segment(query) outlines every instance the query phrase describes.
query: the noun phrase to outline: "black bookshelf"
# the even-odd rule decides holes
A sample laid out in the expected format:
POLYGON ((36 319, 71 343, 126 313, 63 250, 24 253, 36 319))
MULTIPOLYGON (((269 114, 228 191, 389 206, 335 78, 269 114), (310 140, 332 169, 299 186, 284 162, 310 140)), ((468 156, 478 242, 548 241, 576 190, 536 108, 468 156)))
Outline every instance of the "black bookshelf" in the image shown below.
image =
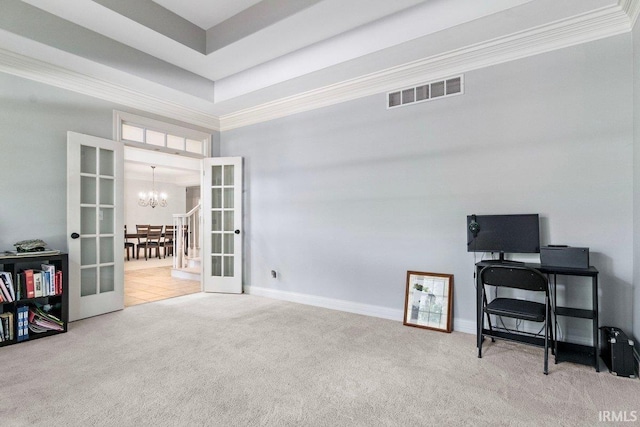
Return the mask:
POLYGON ((0 270, 11 274, 14 286, 17 286, 17 276, 23 271, 28 269, 41 270, 41 264, 50 264, 55 266, 55 271, 62 271, 62 292, 56 295, 42 296, 28 298, 25 294, 15 301, 0 303, 0 313, 13 313, 13 339, 0 342, 0 347, 21 343, 67 332, 68 324, 68 255, 64 253, 59 254, 0 256, 0 270), (29 330, 28 339, 18 342, 18 308, 23 306, 50 305, 57 307, 59 303, 59 308, 53 309, 52 313, 62 321, 62 331, 50 330, 38 333, 29 330))

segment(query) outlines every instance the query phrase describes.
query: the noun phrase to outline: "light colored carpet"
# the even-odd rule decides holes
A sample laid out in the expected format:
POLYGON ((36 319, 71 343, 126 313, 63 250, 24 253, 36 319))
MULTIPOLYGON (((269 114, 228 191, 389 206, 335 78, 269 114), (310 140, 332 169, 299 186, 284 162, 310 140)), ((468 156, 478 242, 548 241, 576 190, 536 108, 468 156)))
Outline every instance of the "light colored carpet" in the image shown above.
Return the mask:
POLYGON ((71 323, 69 333, 0 349, 2 372, 2 395, 0 399, 0 424, 4 426, 430 426, 442 425, 505 426, 575 426, 598 425, 599 411, 640 411, 639 380, 624 379, 571 363, 551 364, 548 377, 542 374, 542 350, 503 342, 487 344, 483 360, 476 357, 475 336, 459 333, 448 334, 403 326, 397 322, 246 295, 220 295, 200 293, 128 308, 119 312, 71 323))

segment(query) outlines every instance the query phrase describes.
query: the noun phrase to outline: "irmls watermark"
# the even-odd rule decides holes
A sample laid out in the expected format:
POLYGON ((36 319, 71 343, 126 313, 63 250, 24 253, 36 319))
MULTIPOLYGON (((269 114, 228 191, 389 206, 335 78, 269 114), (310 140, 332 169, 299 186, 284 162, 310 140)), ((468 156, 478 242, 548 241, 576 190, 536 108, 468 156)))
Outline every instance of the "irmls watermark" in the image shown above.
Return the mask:
POLYGON ((601 410, 598 415, 599 419, 599 422, 629 422, 631 423, 640 421, 640 411, 633 410, 631 411, 621 411, 601 410))

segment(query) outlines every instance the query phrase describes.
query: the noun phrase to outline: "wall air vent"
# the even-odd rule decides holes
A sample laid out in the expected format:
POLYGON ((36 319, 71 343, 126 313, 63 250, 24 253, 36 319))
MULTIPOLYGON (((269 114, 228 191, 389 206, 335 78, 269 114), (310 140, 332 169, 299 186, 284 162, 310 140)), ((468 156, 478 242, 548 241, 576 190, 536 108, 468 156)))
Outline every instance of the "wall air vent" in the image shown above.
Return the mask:
POLYGON ((428 101, 439 98, 462 94, 464 86, 463 83, 463 75, 455 77, 423 84, 418 86, 394 91, 387 94, 388 103, 386 108, 391 108, 428 101))

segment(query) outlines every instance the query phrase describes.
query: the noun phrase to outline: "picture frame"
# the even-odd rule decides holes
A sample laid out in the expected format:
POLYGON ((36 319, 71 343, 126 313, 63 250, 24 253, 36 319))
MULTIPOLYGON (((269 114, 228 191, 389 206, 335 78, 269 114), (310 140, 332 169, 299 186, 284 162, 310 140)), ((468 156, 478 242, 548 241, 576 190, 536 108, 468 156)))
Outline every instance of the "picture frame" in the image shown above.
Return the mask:
POLYGON ((453 274, 447 274, 411 271, 407 271, 405 307, 403 321, 404 325, 450 333, 452 329, 453 287, 453 274))

